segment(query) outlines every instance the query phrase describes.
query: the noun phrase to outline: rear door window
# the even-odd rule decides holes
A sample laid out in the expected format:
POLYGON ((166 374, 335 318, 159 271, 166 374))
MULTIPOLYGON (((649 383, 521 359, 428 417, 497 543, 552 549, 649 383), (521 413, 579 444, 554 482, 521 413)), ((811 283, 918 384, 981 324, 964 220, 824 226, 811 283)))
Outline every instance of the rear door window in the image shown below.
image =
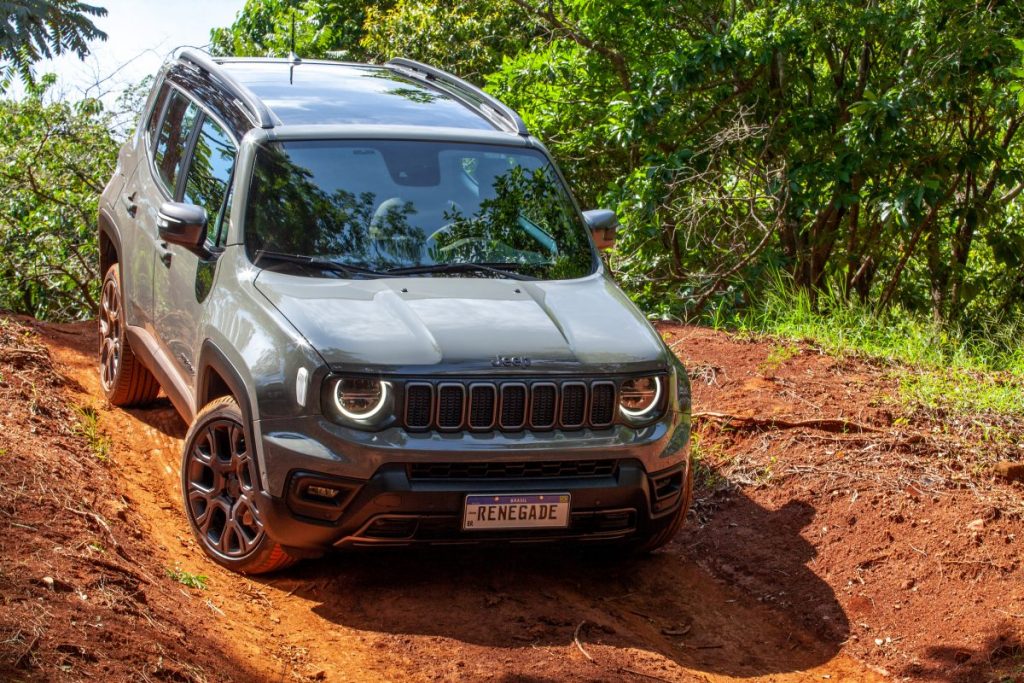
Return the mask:
POLYGON ((190 138, 200 116, 200 109, 180 92, 174 89, 170 96, 155 148, 154 159, 156 169, 168 193, 175 198, 177 185, 190 138))
POLYGON ((235 147, 230 137, 222 127, 211 118, 205 117, 195 142, 193 156, 185 182, 184 201, 202 207, 206 210, 210 228, 210 239, 216 244, 220 243, 219 237, 223 232, 224 217, 227 207, 225 199, 227 195, 236 155, 235 147))

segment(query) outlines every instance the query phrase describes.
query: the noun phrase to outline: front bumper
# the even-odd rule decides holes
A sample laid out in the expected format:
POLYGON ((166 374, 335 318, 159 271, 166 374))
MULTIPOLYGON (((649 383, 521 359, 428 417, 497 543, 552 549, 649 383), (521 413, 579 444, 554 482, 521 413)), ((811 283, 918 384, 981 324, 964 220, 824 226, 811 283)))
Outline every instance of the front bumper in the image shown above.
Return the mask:
POLYGON ((367 481, 384 467, 393 463, 524 462, 609 459, 635 459, 649 472, 659 472, 681 463, 687 457, 690 429, 690 413, 669 413, 665 419, 639 429, 620 425, 605 429, 500 432, 411 433, 396 427, 372 433, 340 426, 321 416, 255 421, 262 489, 275 498, 283 497, 292 472, 305 471, 341 478, 367 481))
POLYGON ((616 460, 612 471, 568 476, 491 479, 465 478, 418 478, 410 465, 394 463, 382 466, 367 482, 298 471, 290 473, 284 497, 261 495, 259 509, 266 532, 272 539, 291 548, 316 553, 330 548, 389 547, 423 544, 526 543, 561 541, 611 541, 651 535, 670 522, 683 502, 689 460, 651 475, 637 459, 616 460), (462 532, 462 517, 466 495, 484 493, 568 493, 572 496, 569 528, 462 532), (334 487, 342 493, 329 505, 308 495, 309 485, 334 487))

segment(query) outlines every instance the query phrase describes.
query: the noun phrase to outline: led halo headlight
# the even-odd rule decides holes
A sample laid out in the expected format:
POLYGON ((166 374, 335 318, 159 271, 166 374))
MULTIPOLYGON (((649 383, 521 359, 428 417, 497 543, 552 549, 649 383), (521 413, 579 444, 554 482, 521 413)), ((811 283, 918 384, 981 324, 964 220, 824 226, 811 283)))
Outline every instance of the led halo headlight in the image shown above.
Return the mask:
POLYGON ((343 417, 354 422, 363 423, 371 422, 380 415, 383 410, 388 404, 392 388, 389 382, 372 378, 344 377, 337 380, 334 385, 333 398, 335 407, 343 417))
POLYGON ((658 375, 628 379, 622 383, 620 390, 619 409, 622 415, 630 421, 637 422, 650 419, 661 405, 663 379, 658 375))

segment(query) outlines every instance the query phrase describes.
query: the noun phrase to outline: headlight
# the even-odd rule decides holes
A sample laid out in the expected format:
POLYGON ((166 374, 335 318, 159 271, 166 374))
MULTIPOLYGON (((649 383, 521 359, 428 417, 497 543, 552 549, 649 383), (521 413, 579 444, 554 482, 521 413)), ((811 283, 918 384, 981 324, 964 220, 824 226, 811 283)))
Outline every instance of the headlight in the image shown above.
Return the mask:
POLYGON ((358 377, 338 377, 330 379, 325 392, 325 410, 334 416, 335 420, 358 428, 380 428, 392 415, 394 389, 390 382, 374 378, 358 377))
POLYGON ((626 419, 632 422, 638 422, 652 418, 657 412, 662 402, 663 388, 663 379, 657 376, 628 379, 623 383, 620 390, 620 401, 619 410, 626 419))

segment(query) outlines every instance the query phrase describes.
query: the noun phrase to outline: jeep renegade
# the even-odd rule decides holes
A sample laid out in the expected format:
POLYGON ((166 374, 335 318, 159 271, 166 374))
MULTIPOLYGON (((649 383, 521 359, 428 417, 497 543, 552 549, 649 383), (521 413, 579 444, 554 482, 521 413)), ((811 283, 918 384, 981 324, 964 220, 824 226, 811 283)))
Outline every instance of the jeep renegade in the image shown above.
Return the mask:
POLYGON ((144 405, 163 391, 189 425, 182 456, 181 489, 185 514, 202 548, 215 562, 246 574, 272 571, 333 548, 498 542, 614 542, 645 551, 666 544, 684 521, 693 488, 689 452, 690 387, 684 368, 609 276, 597 249, 611 244, 617 224, 612 211, 580 211, 550 155, 513 110, 462 79, 424 64, 397 58, 383 66, 291 59, 221 59, 187 48, 169 60, 158 75, 136 131, 120 151, 116 172, 101 196, 98 224, 103 278, 99 319, 99 364, 105 396, 116 406, 144 405))

